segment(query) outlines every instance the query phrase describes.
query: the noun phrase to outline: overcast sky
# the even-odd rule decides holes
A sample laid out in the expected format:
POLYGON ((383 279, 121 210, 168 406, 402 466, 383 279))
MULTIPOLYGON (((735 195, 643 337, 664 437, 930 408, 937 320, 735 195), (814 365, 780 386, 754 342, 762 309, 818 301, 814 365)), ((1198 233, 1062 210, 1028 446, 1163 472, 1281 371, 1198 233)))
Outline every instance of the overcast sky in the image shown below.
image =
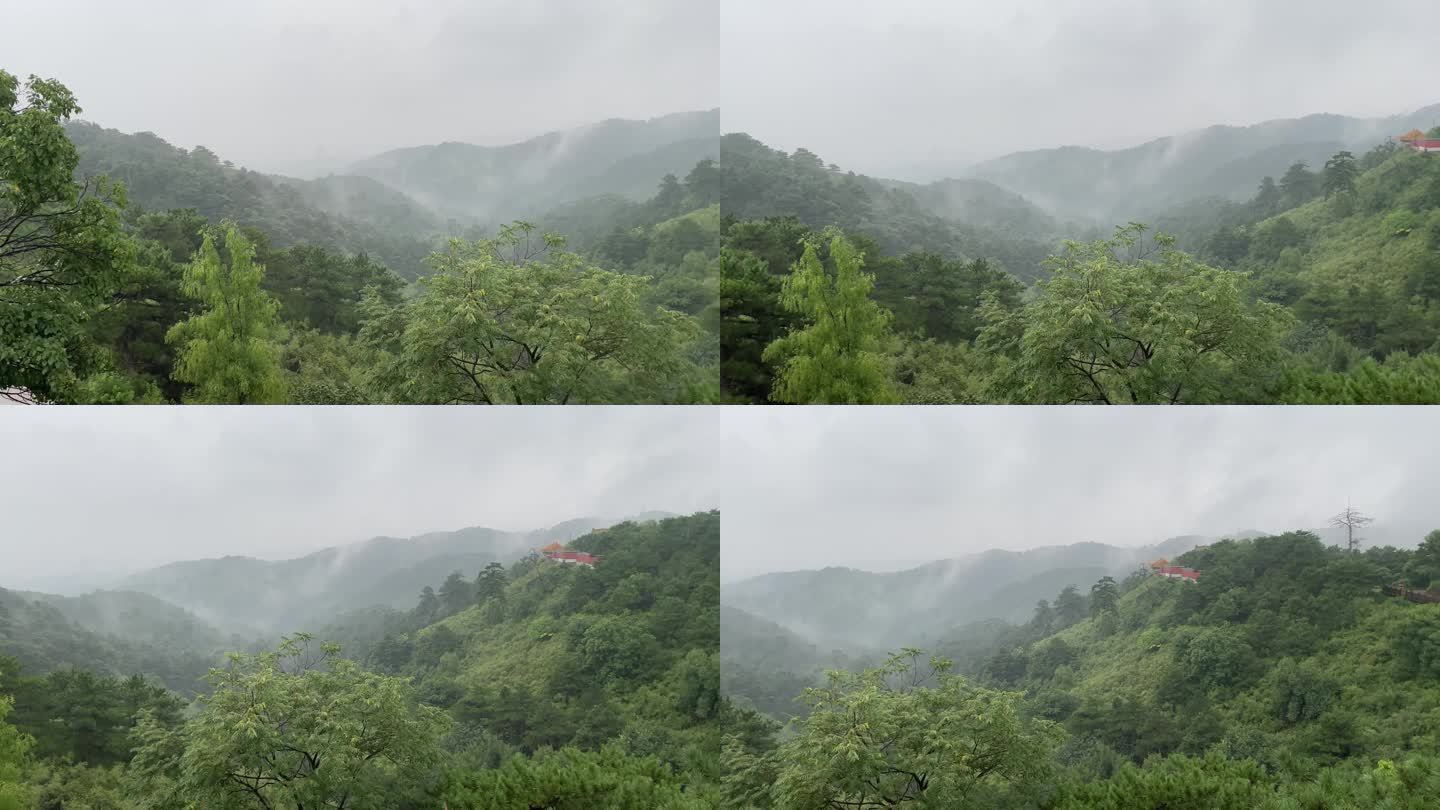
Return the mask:
POLYGON ((1371 531, 1396 531, 1413 545, 1440 523, 1434 483, 1440 479, 1440 409, 1395 407, 1334 408, 992 407, 930 408, 727 408, 722 416, 723 580, 767 572, 840 566, 886 570, 997 548, 1017 550, 1089 540, 1133 547, 1187 534, 1218 535, 1245 530, 1276 532, 1323 526, 1350 501, 1377 520, 1371 531))
POLYGON ((8 10, 0 27, 0 67, 22 76, 32 73, 61 80, 78 96, 86 118, 123 131, 151 131, 186 149, 201 143, 238 164, 279 172, 313 161, 342 162, 396 147, 456 141, 502 143, 613 117, 642 118, 718 105, 718 0, 422 0, 412 3, 366 0, 252 0, 236 4, 187 0, 44 0, 8 10))
POLYGON ((1111 149, 1216 124, 1243 125, 1322 112, 1367 116, 1402 114, 1438 102, 1435 0, 1005 0, 996 3, 979 0, 725 0, 722 4, 722 122, 725 132, 744 131, 780 149, 807 147, 826 160, 857 171, 894 172, 901 165, 935 160, 966 161, 1027 149, 1079 144, 1111 149))
POLYGON ((525 531, 584 516, 621 517, 651 510, 689 513, 719 506, 714 458, 719 415, 715 409, 629 406, 558 408, 7 408, 0 425, 0 587, 17 587, 57 575, 118 574, 170 561, 237 554, 280 559, 380 535, 404 537, 474 526, 525 531))

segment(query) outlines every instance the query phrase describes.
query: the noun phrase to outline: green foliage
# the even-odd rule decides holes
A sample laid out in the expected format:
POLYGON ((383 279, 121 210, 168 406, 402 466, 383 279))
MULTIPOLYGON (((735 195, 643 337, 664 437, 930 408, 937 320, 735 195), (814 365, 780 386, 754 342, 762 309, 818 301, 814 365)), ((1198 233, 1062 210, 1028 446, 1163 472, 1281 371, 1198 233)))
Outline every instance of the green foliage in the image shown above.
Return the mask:
MULTIPOLYGON (((545 262, 472 262, 433 254, 445 232, 462 237, 484 232, 469 215, 446 222, 404 194, 368 176, 334 176, 305 182, 237 168, 205 148, 178 149, 150 133, 127 135, 68 119, 80 109, 63 84, 33 77, 26 85, 0 71, 0 391, 13 399, 104 404, 175 402, 336 404, 469 401, 530 402, 715 402, 719 397, 719 188, 713 139, 683 137, 715 115, 679 116, 667 124, 611 122, 576 137, 589 146, 568 151, 585 180, 537 179, 529 169, 510 180, 546 186, 533 201, 566 202, 565 210, 521 209, 572 228, 609 272, 570 254, 545 262), (443 266, 425 287, 403 288, 423 270, 427 255, 443 266), (482 273, 489 300, 466 304, 470 285, 482 273), (690 168, 683 183, 655 167, 690 168), (658 194, 646 202, 644 194, 663 175, 658 194)), ((518 150, 549 149, 543 137, 518 150)), ((490 166, 508 173, 516 164, 490 166)))
MULTIPOLYGON (((1122 226, 1111 240, 1067 241, 1060 255, 1043 260, 1063 230, 1079 236, 1091 228, 1049 224, 1020 212, 1006 227, 1042 239, 1021 251, 1031 258, 1011 262, 1014 245, 958 235, 1014 204, 982 180, 945 181, 922 187, 843 173, 803 149, 786 156, 739 134, 724 138, 726 191, 721 297, 722 388, 727 402, 771 402, 778 355, 764 356, 762 348, 801 328, 804 318, 781 307, 778 279, 797 261, 810 228, 839 226, 864 255, 876 302, 889 312, 898 340, 885 359, 899 400, 917 404, 1119 402, 1142 404, 1179 403, 1395 404, 1440 402, 1440 343, 1440 164, 1389 142, 1357 159, 1351 151, 1316 153, 1327 144, 1276 145, 1239 163, 1215 166, 1215 178, 1194 178, 1193 186, 1221 188, 1226 198, 1189 199, 1196 189, 1131 188, 1152 203, 1185 199, 1152 218, 1170 234, 1147 245, 1141 225, 1122 226), (1265 175, 1250 201, 1231 200, 1246 170, 1280 167, 1290 161, 1279 181, 1265 175), (1324 160, 1324 170, 1311 172, 1306 162, 1324 160), (1023 295, 1016 279, 1037 282, 1023 295)), ((1078 194, 1098 201, 1095 175, 1114 187, 1114 164, 1069 165, 1086 157, 1043 151, 985 164, 983 176, 1008 179, 1011 188, 1044 187, 1050 199, 1073 205, 1078 194), (1068 166, 1074 177, 1043 169, 1031 159, 1068 166)), ((1111 156, 1139 170, 1158 157, 1148 145, 1111 156)), ((1235 147, 1215 142, 1201 164, 1235 147)), ((817 257, 828 273, 837 270, 822 249, 817 257)))
POLYGON ((874 278, 862 271, 863 255, 837 231, 828 231, 829 252, 836 269, 833 278, 825 272, 814 243, 807 244, 800 260, 782 284, 780 302, 785 309, 803 320, 805 325, 774 341, 766 349, 762 359, 778 367, 772 398, 782 402, 811 404, 820 403, 859 404, 887 403, 895 400, 887 358, 890 314, 870 299, 874 278))
POLYGON ((375 374, 376 383, 393 402, 510 404, 627 401, 676 401, 696 370, 685 354, 685 345, 699 338, 700 330, 692 318, 659 308, 647 313, 641 303, 647 286, 645 277, 613 273, 585 264, 578 255, 562 251, 559 237, 531 240, 532 226, 520 223, 503 229, 497 238, 473 243, 452 241, 449 252, 433 258, 436 273, 422 280, 422 296, 392 307, 372 293, 363 304, 366 320, 361 336, 385 353, 375 374))
MULTIPOLYGON (((917 770, 887 759, 883 778, 873 779, 872 752, 844 735, 847 728, 892 755, 906 748, 873 713, 898 698, 865 690, 865 675, 838 673, 828 689, 808 689, 812 710, 766 740, 726 745, 726 799, 746 807, 917 806, 1047 808, 1338 808, 1427 806, 1440 782, 1440 700, 1429 686, 1440 672, 1440 606, 1387 597, 1379 587, 1427 565, 1440 531, 1415 551, 1386 547, 1356 553, 1325 545, 1311 532, 1292 532, 1196 547, 1173 561, 1202 572, 1197 584, 1137 573, 1119 584, 1107 576, 1090 587, 1090 605, 1078 621, 1060 618, 1080 594, 1072 587, 1037 605, 1030 623, 967 636, 948 646, 964 655, 985 648, 984 660, 970 667, 980 685, 1009 689, 1017 716, 1056 724, 1056 736, 1032 770, 1001 790, 973 792, 962 801, 892 795, 871 799, 855 794, 781 794, 780 785, 804 784, 813 790, 824 773, 837 785, 876 789, 917 770), (831 733, 812 750, 800 744, 817 721, 831 733)), ((927 707, 910 724, 918 733, 937 731, 936 719, 952 708, 969 707, 972 719, 993 716, 969 706, 965 690, 927 707)), ((922 688, 943 691, 943 676, 888 683, 897 694, 922 688)), ((890 601, 876 604, 891 611, 900 603, 892 580, 890 601)), ((780 671, 785 659, 771 654, 768 665, 780 671)), ((765 695, 768 705, 783 706, 782 697, 765 695)), ((734 686, 756 693, 753 681, 734 686)), ((864 591, 851 582, 852 600, 864 591)), ((777 671, 767 683, 785 683, 777 671)), ((727 691, 738 682, 727 673, 727 691)), ((753 628, 743 638, 763 637, 753 628)))
POLYGON ((520 807, 547 808, 558 810, 700 810, 717 806, 698 791, 686 791, 687 783, 656 757, 631 757, 613 744, 593 753, 569 748, 532 758, 512 757, 499 769, 448 773, 441 795, 447 805, 485 810, 507 810, 520 807))
POLYGON ((160 723, 171 727, 179 722, 182 703, 176 696, 136 675, 125 677, 99 675, 85 670, 64 668, 39 677, 0 673, 0 690, 14 695, 17 702, 12 722, 33 738, 35 756, 48 759, 63 759, 101 767, 128 762, 131 752, 131 733, 142 714, 149 713, 160 723))
POLYGON ((1440 609, 1428 605, 1421 609, 1415 610, 1395 627, 1395 649, 1400 671, 1405 677, 1430 680, 1440 676, 1440 609))
POLYGON ((284 640, 275 651, 254 656, 232 655, 229 667, 212 672, 213 693, 201 699, 201 712, 176 731, 165 731, 152 723, 142 727, 135 763, 137 770, 151 779, 157 796, 168 792, 219 807, 390 806, 384 797, 404 788, 437 756, 436 741, 447 719, 435 708, 415 705, 406 680, 367 672, 341 657, 333 644, 314 650, 306 633, 284 640))
POLYGON ((988 302, 984 312, 989 323, 979 343, 1005 356, 1008 364, 996 382, 997 392, 1011 401, 1041 403, 1164 404, 1225 401, 1244 391, 1240 386, 1272 374, 1281 359, 1280 341, 1291 321, 1277 305, 1248 301, 1242 275, 1202 265, 1161 234, 1151 247, 1142 241, 1144 226, 1134 225, 1118 229, 1114 239, 1087 244, 1067 243, 1066 254, 1053 261, 1051 279, 1040 284, 1040 295, 1017 310, 1006 310, 996 302, 988 302))
POLYGON ((282 250, 272 251, 265 257, 263 287, 279 301, 281 317, 288 322, 308 325, 326 334, 347 335, 356 333, 360 325, 359 303, 366 289, 374 288, 379 299, 391 304, 398 303, 403 283, 396 274, 362 254, 352 256, 331 249, 307 245, 297 245, 282 250))
POLYGON ((31 740, 5 721, 12 707, 13 699, 6 695, 0 695, 0 810, 28 810, 32 805, 31 790, 22 782, 23 768, 27 763, 31 740))
MULTIPOLYGON (((656 758, 673 777, 654 776, 655 797, 667 796, 668 786, 683 782, 685 797, 703 796, 719 782, 719 728, 728 709, 719 696, 719 636, 718 607, 719 515, 707 513, 655 522, 623 524, 592 533, 568 545, 601 557, 596 569, 557 563, 537 556, 504 568, 491 565, 478 577, 484 597, 451 614, 432 589, 424 593, 408 627, 397 627, 370 649, 368 660, 387 671, 411 677, 422 700, 446 710, 456 721, 455 731, 447 745, 455 754, 446 784, 474 791, 493 784, 496 774, 460 772, 502 768, 507 784, 551 783, 543 751, 568 748, 601 753, 600 761, 580 757, 577 762, 609 761, 605 748, 614 745, 624 755, 615 767, 624 773, 630 759, 656 758), (538 761, 505 765, 515 752, 538 761)), ((587 797, 588 777, 565 787, 574 802, 587 797)), ((633 773, 637 781, 652 768, 641 763, 633 773)))
POLYGON ((178 347, 173 378, 193 386, 186 396, 190 402, 217 404, 262 404, 282 402, 286 395, 279 364, 277 302, 261 288, 265 268, 253 263, 255 247, 233 222, 224 223, 224 230, 206 229, 201 247, 184 274, 182 290, 205 307, 203 311, 172 327, 165 339, 178 347), (228 261, 222 259, 216 243, 222 238, 228 261))
POLYGON ((80 110, 75 98, 61 83, 32 76, 23 86, 13 75, 0 69, 0 390, 19 388, 44 401, 72 402, 83 397, 79 387, 87 376, 107 370, 104 354, 94 351, 85 334, 87 321, 106 303, 112 289, 126 283, 135 266, 136 247, 122 229, 118 210, 125 204, 124 190, 103 178, 78 183, 73 179, 79 156, 65 134, 63 123, 80 110))
POLYGON ((1092 617, 1099 617, 1105 614, 1118 614, 1120 594, 1119 587, 1113 577, 1105 576, 1099 580, 1090 589, 1090 612, 1092 617))
POLYGON ((864 233, 877 240, 874 249, 864 251, 871 256, 920 250, 958 258, 990 257, 1005 270, 1024 280, 1034 279, 1059 230, 1051 218, 1023 198, 982 180, 942 181, 925 187, 877 179, 827 166, 814 153, 802 148, 788 155, 769 148, 744 133, 723 134, 717 176, 724 193, 720 199, 723 214, 739 222, 791 216, 808 228, 838 227, 853 236, 864 233))
POLYGON ((18 693, 19 688, 6 682, 7 677, 18 676, 19 671, 42 675, 73 668, 87 669, 98 674, 123 676, 143 671, 170 688, 184 694, 193 693, 217 658, 222 640, 206 634, 188 622, 175 622, 175 614, 147 609, 152 605, 125 600, 94 600, 58 605, 48 599, 35 599, 0 587, 0 692, 18 693), (134 625, 121 615, 105 614, 103 625, 90 610, 114 610, 126 605, 133 613, 134 625))
POLYGON ((268 235, 277 246, 310 245, 373 257, 402 276, 410 279, 423 269, 423 259, 440 244, 443 226, 432 213, 408 197, 367 178, 347 177, 297 181, 232 166, 203 145, 187 151, 176 147, 152 133, 125 134, 85 122, 70 123, 65 130, 79 152, 78 173, 83 176, 107 175, 124 182, 130 201, 150 212, 190 209, 211 223, 230 220, 268 235))
POLYGON ((1340 683, 1308 662, 1298 663, 1290 659, 1284 659, 1272 670, 1268 677, 1274 683, 1272 705, 1275 716, 1288 726, 1315 720, 1339 697, 1340 683))
POLYGON ((1213 754, 1201 758, 1178 755, 1149 762, 1142 769, 1129 764, 1107 781, 1066 785, 1045 807, 1050 810, 1280 810, 1299 808, 1392 808, 1399 810, 1419 810, 1430 805, 1440 784, 1440 769, 1433 758, 1412 758, 1400 763, 1381 759, 1374 767, 1351 765, 1325 771, 1316 780, 1279 781, 1251 760, 1230 760, 1213 754))
POLYGON ((891 658, 884 666, 857 674, 834 670, 826 687, 807 690, 806 699, 813 708, 792 737, 761 758, 769 763, 762 767, 744 748, 733 744, 727 751, 728 791, 750 795, 755 806, 784 808, 833 807, 893 807, 909 801, 921 806, 954 807, 1004 794, 1007 787, 1040 779, 1062 734, 1054 725, 1042 720, 1024 721, 1019 710, 1021 695, 977 688, 948 672, 949 661, 931 660, 936 686, 921 686, 930 675, 916 670, 920 651, 910 650, 891 658), (753 781, 758 774, 767 777, 768 787, 753 781))

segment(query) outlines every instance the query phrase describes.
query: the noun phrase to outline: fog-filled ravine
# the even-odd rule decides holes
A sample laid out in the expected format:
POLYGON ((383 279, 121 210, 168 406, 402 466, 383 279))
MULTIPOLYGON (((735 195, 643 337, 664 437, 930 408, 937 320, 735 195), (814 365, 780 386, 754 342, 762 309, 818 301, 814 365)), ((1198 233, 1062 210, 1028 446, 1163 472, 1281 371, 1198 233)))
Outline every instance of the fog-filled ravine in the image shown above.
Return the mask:
POLYGON ((1435 642, 1440 636, 1440 517, 1423 488, 1436 472, 1431 410, 1314 409, 1149 410, 1153 417, 1106 409, 949 409, 733 410, 724 418, 729 472, 720 608, 722 694, 766 721, 727 739, 725 794, 734 807, 927 806, 965 808, 1158 808, 1425 807, 1440 784, 1440 737, 1436 737, 1435 642), (929 556, 926 565, 887 565, 929 556))
POLYGON ((25 403, 436 404, 705 403, 718 398, 719 111, 714 85, 718 43, 711 7, 648 1, 617 14, 605 3, 438 2, 413 15, 368 2, 329 9, 268 3, 239 15, 162 0, 143 17, 121 14, 94 0, 63 0, 0 32, 0 202, 0 313, 8 350, 0 358, 0 400, 25 403), (112 35, 73 48, 74 20, 112 35), (516 70, 513 62, 538 59, 544 69, 516 70))
POLYGON ((752 0, 738 0, 722 15, 726 46, 746 55, 724 72, 721 153, 722 392, 725 402, 755 404, 1432 404, 1440 400, 1440 94, 1408 67, 1428 62, 1426 36, 1409 23, 1428 13, 1423 0, 1387 0, 1366 9, 1342 3, 1240 2, 1224 9, 1129 0, 1103 0, 1104 10, 1044 0, 1019 8, 916 1, 829 15, 810 2, 771 12, 752 0), (782 64, 787 92, 778 94, 767 77, 782 64), (851 49, 867 59, 833 59, 851 49))
POLYGON ((591 409, 574 417, 517 408, 477 421, 475 408, 441 414, 394 407, 335 414, 318 423, 304 409, 132 410, 96 412, 91 426, 53 417, 57 409, 23 409, 0 425, 12 464, 0 477, 7 515, 0 583, 0 808, 136 808, 479 807, 711 808, 718 805, 721 732, 739 712, 718 695, 720 513, 706 468, 708 424, 674 411, 591 409), (442 525, 459 514, 532 529, 474 527, 318 543, 361 526, 442 525), (72 555, 110 564, 111 577, 76 582, 66 594, 15 587, 21 577, 59 582, 72 555), (561 521, 566 509, 592 511, 561 521))

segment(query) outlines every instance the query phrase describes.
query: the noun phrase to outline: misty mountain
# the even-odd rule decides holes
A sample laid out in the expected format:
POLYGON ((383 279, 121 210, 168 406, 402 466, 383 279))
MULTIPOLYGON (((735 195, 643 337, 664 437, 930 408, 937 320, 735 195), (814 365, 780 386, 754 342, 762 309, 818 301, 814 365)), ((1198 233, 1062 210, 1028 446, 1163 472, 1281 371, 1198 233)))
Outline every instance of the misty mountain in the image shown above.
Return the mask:
POLYGON ((69 621, 91 632, 139 643, 175 645, 183 649, 215 651, 225 649, 235 641, 191 612, 152 595, 136 591, 100 590, 78 596, 65 596, 33 592, 14 592, 22 597, 54 608, 69 621))
POLYGON ((860 659, 851 658, 839 651, 825 652, 784 627, 729 605, 722 605, 720 610, 721 660, 721 691, 742 707, 752 709, 780 720, 803 713, 805 707, 795 698, 806 688, 819 685, 826 670, 854 666, 860 659))
POLYGON ((955 559, 938 561, 904 571, 879 573, 836 567, 817 570, 766 574, 726 585, 721 589, 724 603, 772 622, 824 649, 871 650, 930 644, 954 628, 988 619, 1027 620, 1039 599, 1051 599, 1068 584, 1084 590, 1104 575, 1120 577, 1157 557, 1176 556, 1210 540, 1188 535, 1148 546, 1127 548, 1089 542, 1019 551, 991 550, 955 559))
POLYGON ((208 669, 220 663, 225 646, 207 646, 218 637, 200 623, 183 619, 174 607, 132 593, 74 599, 0 589, 0 671, 5 658, 13 658, 25 674, 38 675, 69 667, 122 676, 144 673, 181 692, 193 692, 208 669), (120 609, 121 615, 104 619, 96 614, 108 606, 120 609), (144 628, 145 619, 160 619, 160 624, 149 630, 144 628), (104 626, 122 633, 126 637, 93 629, 104 626), (176 638, 165 638, 167 628, 179 632, 176 638))
POLYGON ((1366 119, 1327 114, 1269 121, 1249 126, 1214 126, 1190 133, 1156 139, 1131 148, 1105 151, 1076 145, 1014 153, 968 167, 932 166, 934 173, 986 180, 1029 199, 1057 217, 1095 223, 1108 227, 1129 220, 1153 218, 1153 214, 1193 199, 1217 197, 1239 201, 1252 195, 1261 176, 1280 177, 1290 165, 1301 160, 1316 169, 1342 148, 1360 152, 1413 128, 1428 129, 1440 123, 1439 103, 1408 114, 1366 119))
POLYGON ((1024 197, 987 180, 971 178, 950 178, 923 185, 919 184, 895 182, 896 187, 908 190, 921 205, 938 216, 980 227, 1012 233, 1049 236, 1061 233, 1066 229, 1043 209, 1024 197))
POLYGON ((417 203, 367 178, 328 178, 304 181, 267 175, 236 166, 202 146, 187 150, 172 145, 153 133, 127 134, 86 122, 72 121, 64 127, 80 156, 77 179, 105 175, 124 184, 131 206, 150 211, 193 209, 212 222, 233 219, 241 225, 260 229, 276 247, 307 244, 368 254, 403 276, 414 277, 422 267, 421 261, 442 243, 439 218, 417 203))
POLYGON ((419 234, 434 234, 443 232, 447 227, 440 216, 406 195, 371 178, 355 175, 332 174, 315 179, 302 180, 276 175, 269 176, 276 184, 295 189, 307 203, 320 210, 358 222, 388 230, 419 234))
POLYGON ((187 151, 150 132, 128 134, 83 121, 70 121, 65 129, 80 154, 77 178, 105 175, 124 183, 132 207, 148 211, 194 209, 213 223, 227 218, 262 231, 275 247, 307 244, 366 254, 408 279, 425 271, 424 259, 450 236, 474 237, 500 223, 522 218, 550 219, 552 209, 592 200, 599 212, 588 212, 587 219, 615 219, 607 212, 624 203, 648 200, 667 173, 684 178, 700 161, 718 159, 718 110, 705 112, 681 113, 647 121, 611 120, 498 148, 455 143, 396 150, 361 161, 341 172, 309 180, 255 172, 235 165, 201 145, 187 151))
POLYGON ((648 198, 666 173, 683 177, 701 160, 718 158, 719 110, 675 113, 646 121, 612 119, 576 129, 550 133, 505 147, 451 142, 393 150, 351 165, 345 172, 370 178, 401 191, 442 214, 489 222, 512 219, 541 212, 565 203, 597 195, 614 194, 637 200, 648 198))
MULTIPOLYGON (((511 532, 482 527, 430 533, 410 538, 377 537, 355 544, 329 548, 294 559, 274 561, 238 556, 172 563, 125 577, 117 587, 150 594, 185 608, 223 629, 252 635, 315 629, 339 614, 371 606, 410 607, 423 587, 437 587, 451 571, 458 570, 471 579, 491 561, 509 564, 536 548, 552 542, 567 542, 616 521, 597 518, 580 518, 537 531, 511 532)), ((664 513, 646 513, 650 520, 664 513)))

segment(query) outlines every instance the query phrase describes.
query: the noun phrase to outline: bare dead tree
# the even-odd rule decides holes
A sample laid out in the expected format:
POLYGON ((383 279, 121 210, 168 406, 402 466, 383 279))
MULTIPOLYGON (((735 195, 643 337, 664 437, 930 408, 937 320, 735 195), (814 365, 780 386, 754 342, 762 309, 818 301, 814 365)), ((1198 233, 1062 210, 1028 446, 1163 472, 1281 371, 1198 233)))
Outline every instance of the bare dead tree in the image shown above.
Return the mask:
POLYGON ((1344 528, 1347 533, 1347 549, 1352 553, 1358 551, 1359 543, 1364 539, 1356 535, 1356 531, 1366 525, 1373 523, 1373 518, 1366 516, 1358 510, 1347 504, 1345 510, 1331 518, 1330 525, 1337 528, 1344 528))

